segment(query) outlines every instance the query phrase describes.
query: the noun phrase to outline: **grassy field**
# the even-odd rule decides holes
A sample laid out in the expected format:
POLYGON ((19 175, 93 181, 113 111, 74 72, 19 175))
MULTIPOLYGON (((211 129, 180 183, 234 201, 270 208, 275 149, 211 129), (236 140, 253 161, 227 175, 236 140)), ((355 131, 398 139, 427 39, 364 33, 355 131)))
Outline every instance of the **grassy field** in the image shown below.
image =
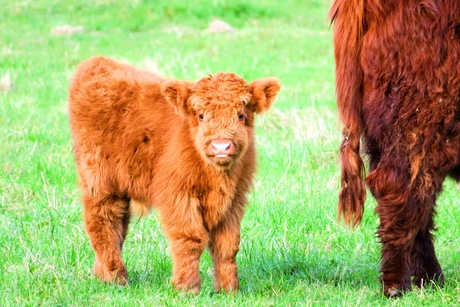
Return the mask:
POLYGON ((438 208, 436 249, 446 275, 446 285, 441 288, 416 289, 399 300, 388 300, 381 295, 378 281, 379 245, 375 235, 378 219, 373 213, 375 202, 369 197, 362 227, 352 231, 336 223, 336 207, 339 178, 337 151, 340 140, 340 126, 337 119, 334 95, 334 68, 330 28, 326 17, 330 0, 232 0, 196 1, 36 0, 0 1, 0 306, 341 306, 419 306, 458 305, 460 301, 460 209, 458 205, 458 188, 454 182, 446 181, 438 208), (193 80, 218 71, 232 71, 249 80, 267 76, 278 76, 283 86, 273 110, 258 119, 257 140, 260 166, 242 227, 242 244, 238 256, 241 291, 236 295, 217 294, 212 290, 211 261, 207 251, 203 256, 201 265, 202 289, 198 296, 174 292, 170 284, 171 262, 165 238, 162 234, 155 214, 132 223, 123 254, 132 284, 127 288, 100 283, 91 273, 94 255, 84 230, 68 125, 67 94, 69 79, 79 62, 93 55, 104 55, 171 77, 193 80), (205 30, 213 19, 222 19, 235 29, 230 33, 211 33, 205 30), (72 33, 55 32, 68 24, 72 33))

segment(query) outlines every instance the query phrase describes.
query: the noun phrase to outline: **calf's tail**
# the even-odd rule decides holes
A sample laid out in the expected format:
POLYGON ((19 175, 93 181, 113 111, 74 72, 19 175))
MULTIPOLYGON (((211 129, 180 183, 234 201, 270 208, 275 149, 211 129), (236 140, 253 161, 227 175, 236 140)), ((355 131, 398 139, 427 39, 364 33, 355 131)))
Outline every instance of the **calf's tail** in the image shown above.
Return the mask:
POLYGON ((362 92, 363 72, 360 62, 361 45, 363 34, 365 30, 364 9, 364 0, 335 0, 328 15, 334 25, 333 38, 336 67, 336 86, 337 104, 340 118, 343 123, 343 137, 339 155, 341 163, 341 186, 338 204, 338 219, 344 218, 345 223, 354 227, 360 224, 363 215, 366 192, 364 179, 365 173, 363 161, 360 155, 360 142, 363 131, 362 110, 363 96, 362 92))

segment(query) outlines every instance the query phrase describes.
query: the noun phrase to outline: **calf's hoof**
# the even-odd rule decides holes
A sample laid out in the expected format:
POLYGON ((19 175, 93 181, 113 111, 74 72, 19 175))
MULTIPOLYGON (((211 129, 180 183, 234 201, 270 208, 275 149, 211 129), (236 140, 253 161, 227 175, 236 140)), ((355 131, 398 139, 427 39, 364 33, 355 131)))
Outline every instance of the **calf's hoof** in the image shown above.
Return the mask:
POLYGON ((201 280, 196 278, 191 280, 181 281, 177 280, 173 278, 172 282, 173 286, 176 290, 187 292, 187 293, 198 294, 200 290, 201 286, 201 280))
POLYGON ((110 283, 112 284, 125 286, 129 284, 128 276, 126 267, 122 264, 117 268, 112 270, 107 269, 105 266, 98 262, 96 262, 96 263, 93 270, 95 275, 104 282, 110 283))
POLYGON ((215 283, 214 286, 215 291, 218 293, 224 292, 227 293, 234 293, 238 292, 239 288, 239 281, 237 280, 235 280, 227 284, 219 284, 215 283))
POLYGON ((194 294, 198 294, 200 290, 200 285, 183 284, 179 284, 173 283, 174 288, 179 291, 182 291, 188 293, 194 294))

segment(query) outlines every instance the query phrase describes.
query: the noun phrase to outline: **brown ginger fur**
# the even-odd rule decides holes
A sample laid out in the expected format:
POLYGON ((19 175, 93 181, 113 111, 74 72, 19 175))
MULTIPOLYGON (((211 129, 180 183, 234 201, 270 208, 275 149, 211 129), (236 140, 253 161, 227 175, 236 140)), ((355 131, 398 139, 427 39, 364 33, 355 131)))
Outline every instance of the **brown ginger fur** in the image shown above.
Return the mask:
POLYGON ((460 165, 460 2, 449 0, 334 0, 330 14, 334 27, 334 45, 335 49, 337 104, 344 127, 344 138, 341 146, 342 180, 339 202, 339 212, 348 224, 358 225, 361 221, 365 198, 363 161, 360 155, 360 138, 364 139, 365 151, 369 159, 369 173, 365 181, 378 203, 376 210, 380 218, 378 233, 382 246, 381 279, 385 295, 396 296, 411 288, 411 282, 418 286, 434 280, 442 283, 444 277, 434 250, 432 232, 434 228, 435 202, 446 176, 451 175, 458 180, 460 165))
POLYGON ((121 257, 121 251, 127 232, 132 210, 148 211, 154 207, 158 212, 163 229, 169 241, 173 262, 173 283, 176 288, 198 292, 200 287, 199 262, 202 253, 207 246, 212 256, 214 268, 214 281, 216 290, 234 291, 239 288, 236 259, 240 241, 240 224, 247 200, 245 195, 251 187, 256 166, 254 135, 254 114, 266 111, 272 104, 280 88, 279 82, 272 78, 260 79, 248 84, 241 78, 231 73, 218 73, 194 82, 165 79, 103 57, 95 57, 84 62, 79 66, 71 82, 69 94, 70 123, 84 211, 85 227, 96 255, 94 273, 104 281, 124 284, 128 282, 127 270, 121 257), (227 155, 215 150, 229 150, 227 155))

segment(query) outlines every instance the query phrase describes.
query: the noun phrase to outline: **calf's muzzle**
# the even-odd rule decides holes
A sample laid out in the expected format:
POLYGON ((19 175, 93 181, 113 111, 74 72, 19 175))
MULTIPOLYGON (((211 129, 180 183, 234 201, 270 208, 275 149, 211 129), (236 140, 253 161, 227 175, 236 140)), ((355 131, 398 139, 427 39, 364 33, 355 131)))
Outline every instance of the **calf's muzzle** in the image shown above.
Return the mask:
POLYGON ((217 158, 225 158, 236 154, 236 150, 235 145, 232 140, 226 139, 216 139, 212 141, 211 141, 206 150, 206 154, 209 156, 213 156, 217 158))

